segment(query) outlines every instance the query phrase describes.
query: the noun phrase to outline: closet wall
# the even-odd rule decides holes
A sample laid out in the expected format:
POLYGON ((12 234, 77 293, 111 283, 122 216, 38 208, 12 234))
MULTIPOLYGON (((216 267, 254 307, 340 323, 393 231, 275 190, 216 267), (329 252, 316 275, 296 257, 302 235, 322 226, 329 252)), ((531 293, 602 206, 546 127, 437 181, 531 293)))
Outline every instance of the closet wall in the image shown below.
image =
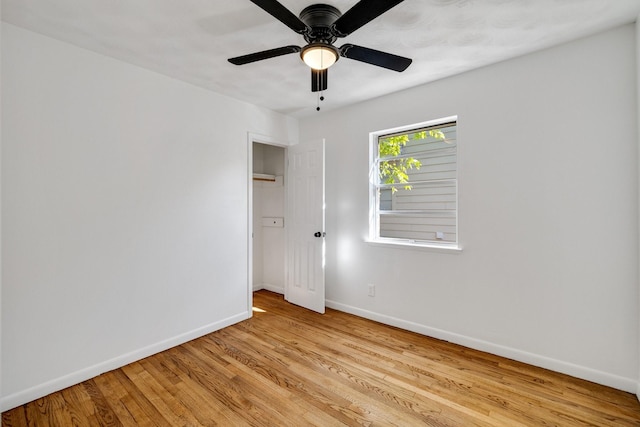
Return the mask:
POLYGON ((284 184, 285 162, 285 148, 257 143, 253 143, 253 169, 254 175, 253 190, 253 290, 265 289, 279 293, 284 294, 285 272, 285 236, 284 231, 285 197, 284 184))

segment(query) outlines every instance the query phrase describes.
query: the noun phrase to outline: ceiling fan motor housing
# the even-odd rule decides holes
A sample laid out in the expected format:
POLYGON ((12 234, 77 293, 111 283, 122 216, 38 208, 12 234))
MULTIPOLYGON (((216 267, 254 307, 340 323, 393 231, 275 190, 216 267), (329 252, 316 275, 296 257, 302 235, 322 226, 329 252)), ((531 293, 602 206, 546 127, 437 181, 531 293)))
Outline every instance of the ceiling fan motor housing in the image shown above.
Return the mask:
POLYGON ((336 20, 342 15, 338 9, 332 6, 324 4, 314 4, 303 9, 299 16, 300 20, 306 24, 312 30, 304 34, 305 40, 309 43, 320 43, 333 44, 337 38, 331 29, 336 20))

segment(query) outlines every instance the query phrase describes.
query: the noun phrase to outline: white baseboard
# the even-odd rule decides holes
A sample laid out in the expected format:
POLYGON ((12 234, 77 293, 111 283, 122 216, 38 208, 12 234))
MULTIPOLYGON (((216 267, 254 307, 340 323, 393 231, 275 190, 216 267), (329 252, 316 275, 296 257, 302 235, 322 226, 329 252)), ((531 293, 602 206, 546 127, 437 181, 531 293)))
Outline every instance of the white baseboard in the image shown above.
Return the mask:
POLYGON ((244 312, 233 316, 162 341, 140 349, 133 351, 89 367, 52 380, 25 390, 3 397, 0 401, 0 410, 4 412, 52 393, 77 384, 106 372, 113 370, 197 338, 247 319, 252 316, 250 312, 244 312))
POLYGON ((632 393, 637 393, 640 400, 640 384, 637 379, 627 378, 558 360, 508 347, 423 325, 401 319, 365 310, 326 299, 326 306, 341 311, 389 325, 460 345, 511 359, 590 381, 632 393))
POLYGON ((270 291, 276 293, 284 295, 284 287, 280 286, 276 286, 271 284, 265 283, 262 284, 254 285, 253 290, 254 292, 262 289, 270 291))

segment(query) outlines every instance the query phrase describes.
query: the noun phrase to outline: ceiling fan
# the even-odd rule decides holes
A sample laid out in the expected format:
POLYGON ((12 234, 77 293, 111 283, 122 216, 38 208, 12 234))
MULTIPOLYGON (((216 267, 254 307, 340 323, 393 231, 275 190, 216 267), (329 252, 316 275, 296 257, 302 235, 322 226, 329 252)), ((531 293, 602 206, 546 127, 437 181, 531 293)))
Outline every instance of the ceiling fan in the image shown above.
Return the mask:
POLYGON ((233 64, 239 65, 299 52, 302 59, 311 69, 311 92, 325 91, 328 86, 328 68, 336 62, 340 57, 344 57, 400 72, 404 71, 411 63, 411 59, 372 49, 351 44, 346 44, 338 48, 334 46, 335 41, 350 34, 403 1, 404 0, 361 0, 343 14, 335 7, 325 4, 314 4, 305 8, 297 17, 276 0, 250 0, 255 4, 296 32, 302 35, 307 43, 304 47, 291 45, 227 59, 233 64))

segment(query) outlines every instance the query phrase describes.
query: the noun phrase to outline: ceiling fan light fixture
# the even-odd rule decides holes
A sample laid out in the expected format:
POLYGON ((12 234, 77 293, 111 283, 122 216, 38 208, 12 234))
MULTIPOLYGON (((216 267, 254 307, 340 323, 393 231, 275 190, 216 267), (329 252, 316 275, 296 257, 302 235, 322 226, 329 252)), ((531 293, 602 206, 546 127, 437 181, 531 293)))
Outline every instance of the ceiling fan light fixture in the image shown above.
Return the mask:
POLYGON ((324 43, 314 43, 309 45, 302 49, 301 54, 300 54, 303 61, 311 68, 315 70, 325 70, 334 64, 339 58, 339 54, 336 48, 331 45, 324 43))

